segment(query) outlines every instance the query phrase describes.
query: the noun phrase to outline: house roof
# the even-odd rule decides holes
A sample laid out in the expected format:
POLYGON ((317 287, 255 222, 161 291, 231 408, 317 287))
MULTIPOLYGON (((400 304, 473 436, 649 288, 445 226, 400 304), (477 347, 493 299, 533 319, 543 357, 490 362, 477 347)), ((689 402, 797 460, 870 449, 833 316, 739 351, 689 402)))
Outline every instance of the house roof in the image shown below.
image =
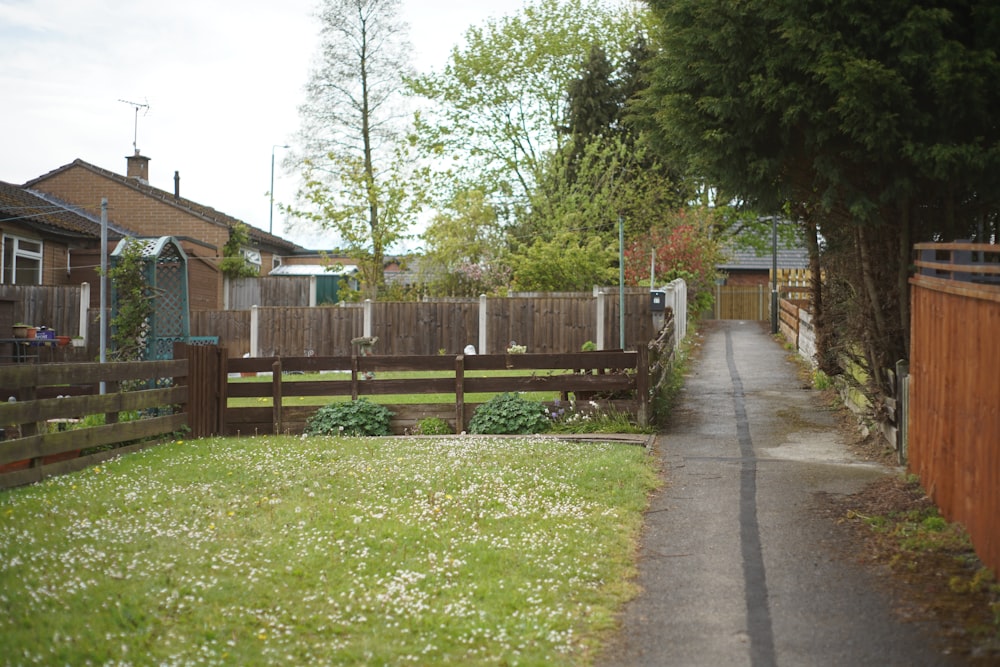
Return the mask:
MULTIPOLYGON (((718 265, 717 268, 724 271, 744 270, 761 271, 769 271, 772 267, 773 258, 770 251, 760 256, 752 249, 745 249, 737 250, 727 249, 728 259, 718 265)), ((777 252, 777 265, 779 269, 807 269, 809 265, 808 251, 803 248, 779 248, 777 252)))
POLYGON ((355 275, 358 271, 357 265, 344 265, 340 267, 332 267, 328 265, 316 264, 284 264, 273 269, 269 274, 271 276, 319 276, 327 275, 342 276, 355 275))
MULTIPOLYGON (((71 238, 99 239, 101 235, 101 223, 98 217, 84 209, 71 206, 51 196, 16 185, 0 181, 0 221, 11 221, 47 234, 71 238)), ((123 230, 117 226, 108 224, 109 239, 121 238, 123 230)))
POLYGON ((229 227, 242 223, 246 225, 250 237, 253 241, 286 251, 290 254, 303 251, 302 247, 290 241, 257 228, 245 222, 209 207, 152 186, 142 181, 112 172, 79 159, 57 168, 26 183, 24 187, 30 187, 40 183, 53 176, 75 167, 80 167, 139 192, 148 197, 184 211, 208 222, 229 227))

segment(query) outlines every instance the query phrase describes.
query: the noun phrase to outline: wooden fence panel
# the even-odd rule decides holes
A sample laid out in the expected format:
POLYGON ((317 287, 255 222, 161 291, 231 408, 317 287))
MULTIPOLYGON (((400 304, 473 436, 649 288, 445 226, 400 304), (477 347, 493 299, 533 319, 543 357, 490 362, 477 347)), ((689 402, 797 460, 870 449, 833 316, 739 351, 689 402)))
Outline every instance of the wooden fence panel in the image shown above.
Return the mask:
POLYGON ((373 307, 373 335, 380 338, 375 352, 380 355, 429 355, 441 353, 452 354, 460 353, 469 344, 476 345, 478 340, 478 300, 473 302, 435 301, 421 302, 374 302, 373 307))
POLYGON ((221 345, 228 347, 230 356, 240 356, 250 352, 250 310, 206 310, 204 311, 191 311, 190 316, 191 336, 217 336, 221 345))
POLYGON ((761 321, 768 320, 770 316, 770 290, 761 284, 751 286, 717 286, 715 303, 713 307, 713 319, 734 320, 756 320, 761 321))
MULTIPOLYGON (((527 346, 529 352, 577 352, 587 340, 597 343, 597 300, 591 295, 576 296, 487 298, 487 337, 489 349, 476 352, 491 354, 502 354, 511 340, 527 346)), ((372 335, 380 338, 374 352, 379 355, 459 353, 469 344, 479 346, 479 299, 473 300, 437 300, 422 302, 372 302, 372 335)), ((351 303, 316 307, 258 307, 258 355, 263 356, 319 356, 351 354, 351 340, 364 335, 363 305, 351 303)), ((192 336, 215 336, 235 355, 250 353, 251 322, 250 311, 196 311, 191 314, 192 336)), ((626 293, 626 349, 637 349, 655 336, 649 292, 626 293)), ((605 348, 619 348, 618 295, 605 296, 605 348)))
MULTIPOLYGON (((80 286, 30 286, 0 285, 0 299, 12 301, 12 322, 22 322, 37 326, 45 326, 56 331, 60 335, 77 336, 79 329, 81 290, 80 286)), ((0 337, 10 337, 11 332, 0 332, 0 337)))
POLYGON ((228 309, 233 310, 247 310, 254 306, 259 306, 263 305, 261 298, 261 279, 258 277, 227 279, 228 299, 228 309))
POLYGON ((928 276, 916 276, 911 279, 912 321, 908 439, 909 469, 919 475, 923 485, 947 519, 964 524, 983 563, 996 571, 1000 568, 1000 498, 1000 451, 996 448, 1000 432, 1000 402, 996 383, 1000 375, 1000 345, 996 344, 1000 326, 1000 287, 952 281, 928 276))
POLYGON ((310 292, 311 278, 307 276, 282 276, 268 277, 260 277, 260 302, 255 305, 266 306, 306 307, 311 306, 310 299, 310 292))

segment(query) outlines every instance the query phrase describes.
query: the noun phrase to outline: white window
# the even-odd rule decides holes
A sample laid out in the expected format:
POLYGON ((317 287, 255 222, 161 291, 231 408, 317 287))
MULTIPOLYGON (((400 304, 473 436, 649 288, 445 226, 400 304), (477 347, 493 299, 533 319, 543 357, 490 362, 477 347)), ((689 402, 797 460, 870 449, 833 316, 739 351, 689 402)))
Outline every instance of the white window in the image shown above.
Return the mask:
POLYGON ((2 276, 0 282, 5 284, 28 285, 40 285, 42 281, 42 242, 14 236, 4 235, 2 240, 3 252, 2 276))
POLYGON ((260 253, 258 250, 250 248, 241 248, 241 254, 247 263, 259 269, 262 264, 262 258, 260 253))

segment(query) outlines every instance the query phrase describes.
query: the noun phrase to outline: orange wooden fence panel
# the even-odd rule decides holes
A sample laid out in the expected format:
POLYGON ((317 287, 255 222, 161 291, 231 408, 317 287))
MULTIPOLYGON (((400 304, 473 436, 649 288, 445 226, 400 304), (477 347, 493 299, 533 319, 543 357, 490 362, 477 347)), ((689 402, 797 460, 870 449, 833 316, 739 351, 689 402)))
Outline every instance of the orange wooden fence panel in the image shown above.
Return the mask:
POLYGON ((912 278, 912 329, 910 371, 909 469, 920 476, 921 482, 947 519, 965 525, 980 556, 995 572, 1000 568, 1000 397, 1000 286, 979 285, 920 275, 912 278))

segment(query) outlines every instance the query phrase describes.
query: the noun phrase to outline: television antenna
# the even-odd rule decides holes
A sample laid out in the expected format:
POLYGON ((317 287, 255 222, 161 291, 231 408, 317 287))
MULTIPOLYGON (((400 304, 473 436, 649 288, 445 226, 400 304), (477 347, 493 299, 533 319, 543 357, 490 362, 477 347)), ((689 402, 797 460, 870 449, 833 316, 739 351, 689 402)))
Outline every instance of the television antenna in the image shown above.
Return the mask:
POLYGON ((139 152, 137 146, 137 137, 138 115, 140 109, 144 109, 143 115, 148 114, 149 106, 148 101, 145 103, 139 103, 123 99, 119 99, 118 101, 129 105, 133 107, 135 112, 133 149, 137 155, 139 152))

